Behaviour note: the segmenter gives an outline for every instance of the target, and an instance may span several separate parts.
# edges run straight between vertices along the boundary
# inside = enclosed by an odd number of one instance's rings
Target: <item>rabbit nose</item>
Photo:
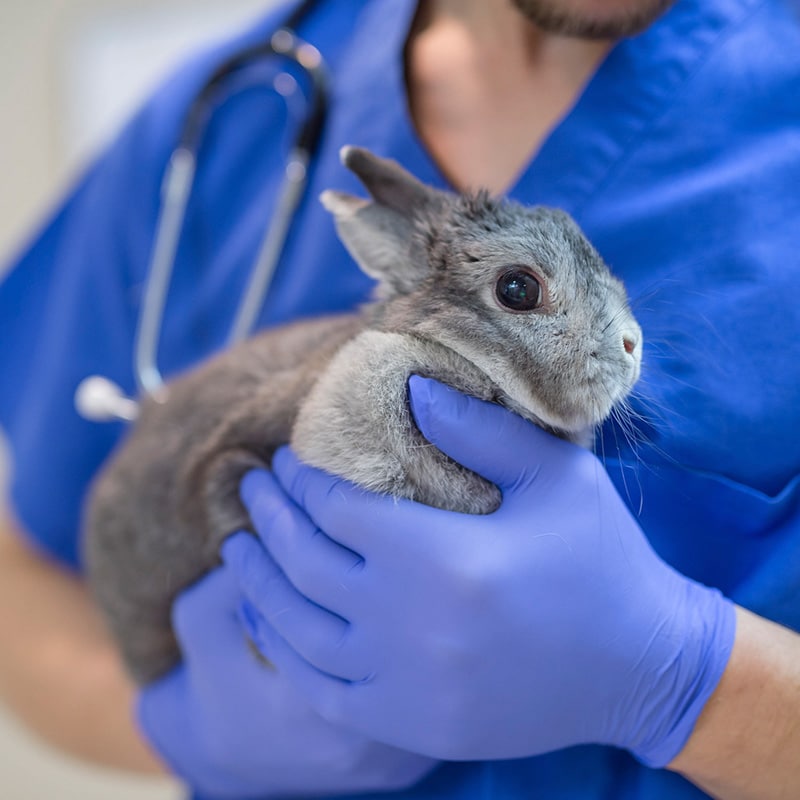
[[[623,337],[623,346],[627,354],[632,355],[634,352],[637,342],[636,338],[629,334],[625,334]]]

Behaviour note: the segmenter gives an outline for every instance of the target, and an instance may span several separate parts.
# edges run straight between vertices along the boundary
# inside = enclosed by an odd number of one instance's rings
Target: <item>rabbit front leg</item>
[[[239,498],[239,485],[245,473],[254,468],[268,469],[275,449],[288,442],[299,404],[313,382],[314,374],[312,369],[300,367],[274,374],[248,398],[230,409],[208,439],[192,448],[186,459],[184,472],[181,479],[180,515],[187,525],[202,530],[208,561],[215,561],[221,544],[231,533],[250,528],[249,517]]]
[[[342,477],[369,490],[407,498],[440,508],[467,513],[491,513],[501,502],[499,490],[492,484],[453,461],[427,442],[415,426],[408,407],[407,382],[412,373],[434,378],[488,401],[495,398],[495,388],[481,371],[447,347],[410,335],[369,330],[363,332],[339,351],[302,403],[292,434],[291,443],[300,458],[310,464]]]

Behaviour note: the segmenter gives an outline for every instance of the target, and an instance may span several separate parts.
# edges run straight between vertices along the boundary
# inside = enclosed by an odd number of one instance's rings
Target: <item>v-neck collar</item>
[[[526,201],[560,207],[577,216],[643,138],[648,128],[663,114],[726,31],[765,0],[681,0],[642,34],[620,41],[605,58],[572,107],[547,136],[539,150],[509,190],[509,196]],[[336,112],[332,141],[357,144],[394,157],[424,181],[443,188],[452,188],[420,140],[411,119],[405,86],[404,49],[418,4],[413,0],[375,0],[364,9],[349,52],[343,61],[332,97]]]
[[[559,206],[579,217],[583,208],[598,192],[620,164],[632,154],[648,130],[680,95],[687,82],[711,52],[716,41],[754,6],[760,4],[755,0],[680,0],[666,14],[642,34],[619,42],[609,53],[572,108],[546,139],[537,155],[511,192],[548,205]]]

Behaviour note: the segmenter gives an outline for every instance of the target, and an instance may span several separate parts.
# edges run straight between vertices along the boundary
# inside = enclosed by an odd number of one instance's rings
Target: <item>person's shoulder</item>
[[[129,141],[135,142],[140,154],[169,156],[165,142],[174,144],[178,139],[188,111],[211,77],[226,63],[240,54],[265,46],[278,28],[293,20],[300,38],[310,41],[321,51],[324,62],[330,67],[335,65],[339,53],[345,51],[355,26],[353,22],[372,0],[321,0],[301,2],[296,1],[273,3],[268,11],[237,33],[207,46],[183,63],[165,79],[133,118],[127,129]],[[124,147],[125,134],[119,139]]]
[[[726,181],[734,175],[749,181],[756,178],[763,183],[774,180],[782,169],[798,169],[795,146],[784,146],[794,138],[800,121],[800,104],[797,99],[800,82],[800,6],[788,0],[716,0],[713,6],[722,18],[719,24],[709,27],[698,56],[682,66],[686,74],[676,83],[674,92],[664,98],[663,113],[654,118],[653,137],[643,141],[642,155],[648,153],[647,141],[659,152],[668,152],[674,171],[681,153],[686,155],[685,165],[706,169],[727,164]],[[758,151],[763,151],[775,172],[764,170]],[[781,145],[764,151],[765,143],[784,135]]]
[[[708,55],[698,70],[694,82],[699,103],[714,99],[711,108],[728,108],[733,112],[746,113],[755,105],[763,117],[789,110],[796,121],[800,117],[800,105],[796,101],[797,89],[800,84],[800,5],[789,0],[763,0],[759,2],[742,3],[741,13],[710,47]]]

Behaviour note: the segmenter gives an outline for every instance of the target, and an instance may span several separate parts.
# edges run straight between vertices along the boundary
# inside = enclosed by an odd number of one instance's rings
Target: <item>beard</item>
[[[675,0],[616,0],[617,9],[613,9],[605,13],[597,13],[596,8],[599,3],[587,3],[588,9],[571,0],[512,0],[515,7],[531,22],[545,32],[568,37],[588,39],[618,39],[635,35],[645,29],[674,4]]]

